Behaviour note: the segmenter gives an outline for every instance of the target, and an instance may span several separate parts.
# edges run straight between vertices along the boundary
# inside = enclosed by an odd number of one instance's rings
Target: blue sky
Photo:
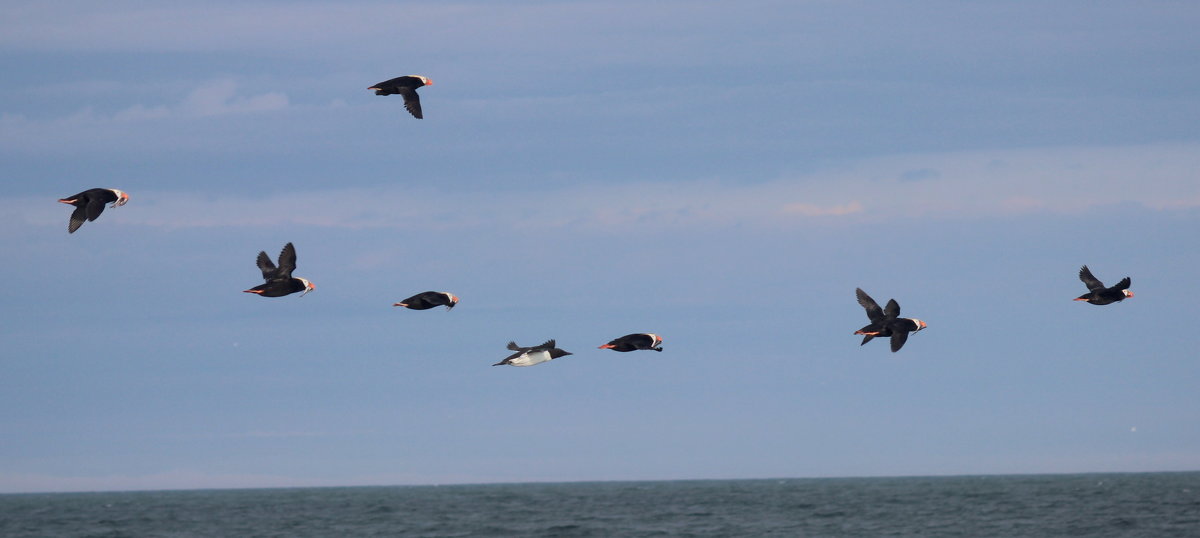
[[[1200,469],[1200,376],[1194,318],[1200,222],[1200,74],[1199,8],[1189,3],[1003,2],[704,2],[160,2],[5,2],[0,15],[0,177],[10,204],[0,216],[0,343],[0,492],[517,481],[1188,470]],[[854,287],[930,323],[898,354],[850,334],[866,322]],[[267,300],[240,292],[259,282],[254,255],[296,244],[298,270],[318,286],[310,295]],[[121,188],[131,200],[68,236],[68,208],[53,200],[92,187]],[[1106,308],[1075,303],[1083,263],[1108,284],[1131,275],[1136,298]],[[426,120],[409,118],[398,97],[375,97],[367,86],[403,74],[426,74],[435,84],[421,90]],[[510,339],[528,346],[550,338],[575,354],[534,368],[492,368]],[[424,290],[450,290],[463,299],[453,312],[395,310],[390,303]],[[614,337],[642,330],[663,335],[665,352],[621,354],[594,349]]]

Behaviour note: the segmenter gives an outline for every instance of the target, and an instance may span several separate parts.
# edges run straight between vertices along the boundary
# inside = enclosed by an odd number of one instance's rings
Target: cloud
[[[272,92],[250,96],[237,96],[237,82],[231,79],[221,79],[208,82],[191,91],[181,102],[173,106],[161,105],[149,107],[139,104],[117,112],[112,119],[119,121],[132,121],[180,116],[187,117],[200,117],[230,114],[241,114],[280,110],[288,107],[289,101],[287,94]]]
[[[744,226],[772,227],[803,226],[810,222],[856,222],[905,218],[967,218],[1019,216],[1034,213],[1072,214],[1132,203],[1151,210],[1176,210],[1200,207],[1200,183],[1194,180],[1194,170],[1200,169],[1200,143],[1146,146],[977,151],[942,154],[901,155],[861,161],[853,166],[750,184],[704,180],[607,184],[590,183],[529,192],[487,188],[449,192],[433,187],[390,186],[374,188],[314,189],[254,197],[195,192],[157,191],[131,193],[134,201],[119,210],[122,223],[158,228],[253,227],[304,226],[351,229],[388,228],[434,231],[482,229],[534,230],[559,228],[607,233]],[[65,215],[42,200],[20,201],[6,217],[29,225],[61,227]],[[905,171],[917,169],[937,171],[916,182],[904,179]],[[405,200],[399,210],[392,200]]]
[[[225,124],[209,126],[207,131],[157,123],[166,120],[189,122],[199,118],[240,116],[281,111],[289,108],[289,96],[276,91],[249,95],[239,94],[239,83],[230,77],[204,82],[190,91],[178,102],[157,104],[134,104],[110,113],[99,111],[89,106],[59,117],[33,118],[17,113],[0,113],[0,143],[7,151],[49,152],[61,158],[65,147],[75,151],[108,151],[127,152],[132,148],[145,152],[148,148],[185,146],[191,148],[215,144],[225,148],[235,144],[230,142],[237,133],[212,134],[211,129],[239,129]]]
[[[290,475],[255,473],[217,473],[188,469],[174,469],[156,473],[134,474],[114,474],[83,476],[69,476],[35,473],[0,473],[0,493],[31,493],[170,490],[177,489],[218,489],[371,486],[475,484],[479,483],[545,480],[560,481],[552,476],[547,478],[497,474],[472,474],[452,471],[442,472],[431,471],[426,473],[376,472],[361,475],[314,478],[301,472]]]
[[[809,217],[826,216],[842,216],[863,212],[863,207],[861,203],[857,201],[853,201],[846,204],[824,207],[811,204],[801,203],[785,204],[782,212]]]
[[[257,487],[314,487],[336,485],[323,480],[262,474],[214,474],[188,470],[172,470],[159,473],[132,475],[65,476],[28,473],[14,474],[0,474],[0,492],[20,492],[25,493],[48,492],[127,491],[177,489],[242,488]]]

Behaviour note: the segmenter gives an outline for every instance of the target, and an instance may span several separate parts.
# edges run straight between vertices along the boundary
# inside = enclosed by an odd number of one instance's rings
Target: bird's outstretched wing
[[[1119,281],[1113,288],[1116,290],[1123,290],[1128,289],[1131,285],[1131,277],[1126,277]]]
[[[296,252],[293,245],[290,241],[283,248],[279,256],[279,264],[277,278],[289,279],[296,266]]]
[[[517,345],[514,341],[510,341],[507,346],[507,350],[508,349],[512,351],[521,351],[526,348],[523,348]]]
[[[89,198],[88,202],[86,205],[86,213],[88,221],[93,221],[105,210],[105,202],[97,197],[94,196]]]
[[[277,268],[268,255],[264,251],[260,251],[255,262],[263,274],[263,279],[268,281],[276,277]]]
[[[1104,284],[1095,277],[1093,276],[1088,267],[1084,264],[1079,271],[1079,279],[1086,285],[1088,289],[1093,291],[1105,288]]]
[[[860,288],[856,288],[856,295],[858,303],[864,308],[869,319],[873,322],[878,322],[884,317],[884,313],[877,303],[865,292]]]
[[[859,346],[864,345],[875,337],[874,335],[865,335]]]
[[[86,214],[86,206],[78,206],[72,213],[70,217],[68,229],[69,233],[73,233],[78,230],[87,219]]]
[[[416,119],[424,119],[418,93],[413,88],[405,87],[399,87],[397,90],[404,100],[404,106]]]
[[[550,339],[542,344],[529,349],[532,351],[541,350],[548,350],[556,348],[556,343],[554,339]]]
[[[902,330],[894,330],[890,342],[892,352],[895,352],[902,348],[908,337],[910,331]]]
[[[889,299],[889,301],[885,307],[884,312],[884,318],[890,320],[899,318],[900,314],[900,307],[898,303],[893,299]]]

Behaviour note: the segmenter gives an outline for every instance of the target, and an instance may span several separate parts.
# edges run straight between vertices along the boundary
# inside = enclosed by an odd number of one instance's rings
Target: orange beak
[[[608,349],[615,348],[615,346],[608,344],[604,344],[606,345],[599,346],[598,349]]]
[[[405,303],[394,303],[393,306],[396,307],[406,307],[409,306]]]
[[[68,204],[72,204],[77,200],[73,199],[59,199],[58,202]]]

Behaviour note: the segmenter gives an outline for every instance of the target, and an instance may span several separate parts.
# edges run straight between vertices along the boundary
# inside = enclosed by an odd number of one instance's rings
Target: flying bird
[[[424,310],[432,308],[436,306],[445,306],[446,310],[450,310],[459,303],[459,298],[451,293],[447,292],[442,292],[429,291],[420,293],[396,303],[393,306],[405,307],[413,310]]]
[[[1134,296],[1133,292],[1128,290],[1131,284],[1131,279],[1127,276],[1112,287],[1105,287],[1103,283],[1094,277],[1085,264],[1079,271],[1079,278],[1088,288],[1089,292],[1074,299],[1076,301],[1085,301],[1094,305],[1105,305],[1120,301]]]
[[[523,367],[536,365],[553,359],[573,354],[564,350],[557,348],[555,340],[551,339],[538,346],[530,347],[520,347],[514,342],[509,342],[507,349],[515,352],[498,363],[493,364],[493,366],[507,365]]]
[[[59,202],[72,205],[76,208],[70,216],[68,229],[69,233],[73,233],[83,225],[84,221],[95,221],[105,209],[105,204],[111,203],[113,208],[124,205],[129,199],[128,194],[118,189],[94,188],[82,192],[70,197],[59,199]]]
[[[408,75],[395,78],[373,85],[369,90],[374,90],[376,95],[389,95],[398,94],[403,97],[405,107],[416,119],[422,119],[423,117],[419,96],[416,91],[420,87],[434,84],[429,78],[419,75]]]
[[[296,250],[290,241],[283,248],[278,259],[278,268],[266,253],[260,250],[256,262],[261,271],[265,283],[243,291],[247,293],[254,293],[264,297],[279,297],[302,291],[302,296],[315,289],[315,284],[303,278],[291,277],[296,265]]]
[[[662,338],[655,334],[651,333],[634,333],[612,340],[606,344],[598,347],[601,349],[610,349],[620,352],[628,352],[638,350],[652,350],[660,352],[663,350],[661,346],[663,342]]]
[[[911,332],[916,332],[924,329],[928,326],[924,321],[913,318],[900,318],[900,307],[894,299],[890,299],[885,308],[881,309],[877,303],[860,288],[856,288],[856,296],[859,303],[864,308],[871,323],[858,330],[853,334],[865,336],[859,345],[864,345],[875,337],[891,337],[891,352],[896,352],[903,346]]]

